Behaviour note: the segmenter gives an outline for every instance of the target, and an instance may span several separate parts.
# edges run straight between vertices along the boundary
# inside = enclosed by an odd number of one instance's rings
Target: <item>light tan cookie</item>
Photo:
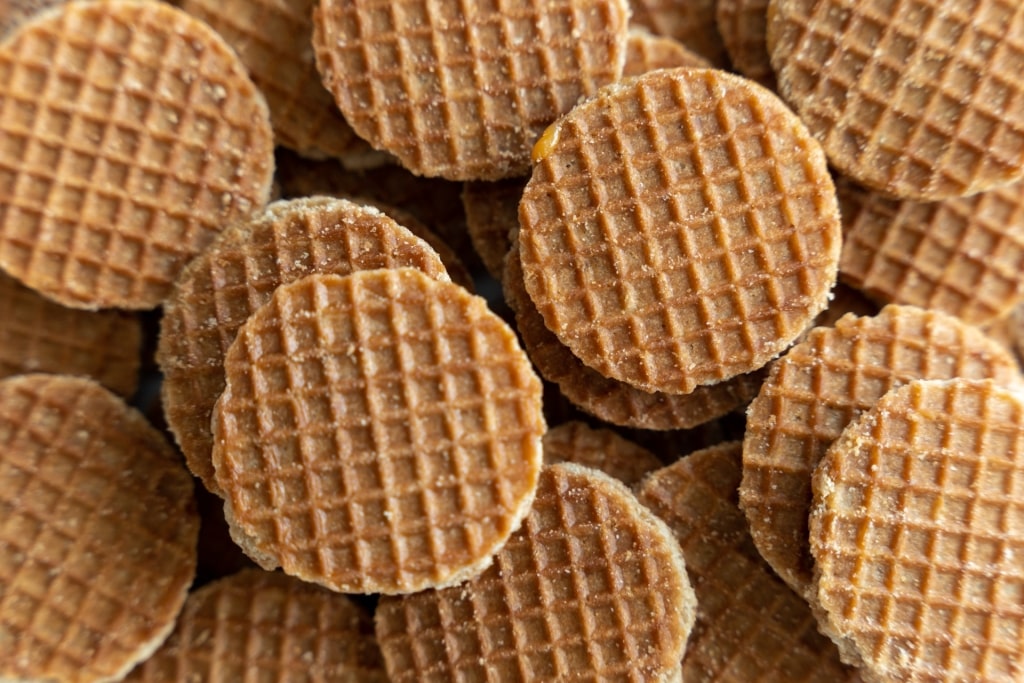
[[[351,127],[375,147],[393,153],[405,167],[419,175],[437,176],[455,180],[492,180],[521,175],[529,171],[530,149],[547,125],[602,86],[620,78],[624,62],[628,11],[627,0],[513,0],[497,5],[481,0],[322,0],[314,16],[314,42],[318,67]]]
[[[646,682],[679,680],[678,665],[693,623],[696,606],[679,548],[667,527],[643,507],[623,484],[593,470],[570,464],[547,466],[542,473],[535,504],[521,528],[498,553],[494,565],[479,577],[460,586],[381,600],[376,613],[376,631],[391,680],[396,683],[454,680],[470,683],[496,681],[617,681]]]
[[[839,267],[840,227],[835,192],[822,151],[793,113],[770,92],[748,80],[715,70],[678,69],[654,71],[609,87],[559,120],[547,131],[535,150],[536,165],[520,205],[520,249],[526,289],[548,327],[579,359],[596,371],[645,391],[683,394],[760,368],[794,341],[825,307]]]
[[[79,683],[120,680],[135,664],[149,656],[170,633],[195,573],[198,522],[191,478],[163,436],[151,427],[142,415],[91,380],[63,376],[29,375],[0,381],[0,679],[7,681],[61,681]]]
[[[278,288],[269,302],[250,316],[225,356],[226,387],[214,410],[214,468],[233,536],[253,559],[265,567],[282,566],[286,573],[344,592],[403,593],[455,584],[480,573],[529,511],[541,465],[541,437],[546,428],[542,415],[541,386],[513,333],[483,302],[455,284],[435,281],[417,270],[407,269],[360,271],[347,276],[315,275]]]
[[[885,0],[772,0],[769,9],[768,44],[780,91],[822,143],[832,165],[861,184],[895,197],[930,201],[973,194],[1024,178],[1024,5],[1014,0],[973,0],[969,2],[934,0],[895,3]]]
[[[661,461],[651,452],[607,429],[594,429],[579,421],[573,421],[549,429],[543,438],[544,458],[545,464],[568,462],[597,469],[631,487],[637,484],[648,473],[661,467]]]
[[[44,13],[18,29],[0,44],[0,251],[0,267],[30,287],[63,304],[80,308],[154,308],[164,300],[183,266],[227,224],[260,208],[268,200],[273,170],[273,142],[266,104],[233,51],[207,25],[164,3],[111,0],[104,2],[71,2]]]
[[[885,395],[874,408],[855,420],[829,448],[813,477],[814,502],[810,519],[811,548],[815,561],[815,582],[826,631],[841,643],[845,656],[864,665],[866,676],[878,681],[1016,681],[1024,677],[1024,568],[1020,559],[1024,554],[1024,396],[989,381],[916,381]]]

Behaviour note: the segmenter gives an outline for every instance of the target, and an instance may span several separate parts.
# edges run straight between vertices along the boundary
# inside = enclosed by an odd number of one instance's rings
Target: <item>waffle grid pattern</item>
[[[355,270],[404,267],[415,267],[438,279],[447,279],[445,269],[434,251],[378,211],[342,200],[319,197],[271,204],[264,213],[229,228],[185,269],[164,309],[157,359],[164,376],[163,393],[165,414],[192,471],[212,490],[216,490],[210,456],[213,445],[210,424],[215,402],[224,388],[223,356],[249,316],[268,301],[277,287],[317,271],[345,275]]]
[[[484,182],[465,182],[461,197],[466,216],[467,229],[474,249],[490,274],[498,280],[502,279],[505,259],[511,249],[512,235],[519,230],[518,208],[526,181],[518,177],[494,183]]]
[[[1024,175],[1024,8],[1013,0],[976,0],[959,4],[936,0],[826,0],[780,0],[774,15],[772,59],[783,95],[792,103],[812,132],[822,140],[832,164],[861,183],[900,197],[931,200],[971,194],[1019,179]]]
[[[5,38],[19,26],[36,14],[47,8],[68,2],[65,0],[5,0],[4,8],[0,14],[0,40]]]
[[[646,479],[640,489],[639,500],[669,525],[680,542],[700,609],[683,662],[683,680],[752,683],[784,680],[799,683],[831,683],[853,679],[841,664],[836,647],[817,631],[817,624],[806,602],[779,580],[760,556],[750,538],[745,519],[739,509],[736,492],[740,481],[741,443],[733,442],[695,452]]]
[[[982,325],[1009,314],[1015,304],[1024,299],[1024,182],[965,198],[932,203],[893,200],[847,185],[840,193],[845,236],[840,264],[840,277],[883,303],[894,302],[941,310],[976,325]]]
[[[548,326],[582,361],[602,374],[651,392],[682,393],[757,369],[785,347],[824,309],[838,268],[840,229],[834,192],[822,152],[784,105],[743,79],[715,71],[656,71],[609,89],[560,120],[553,132],[551,149],[536,166],[520,207],[520,245],[526,288]]]
[[[463,586],[381,601],[377,614],[377,635],[393,682],[467,681],[612,680],[634,683],[659,680],[678,663],[692,619],[692,594],[668,529],[655,528],[653,519],[641,515],[635,500],[625,490],[598,483],[598,474],[573,466],[560,465],[544,469],[532,512],[498,555],[492,568]]]
[[[43,372],[90,376],[122,396],[129,397],[134,393],[138,383],[142,332],[139,318],[115,311],[85,312],[69,309],[51,302],[0,273],[0,348],[0,378],[34,372]]]
[[[194,681],[323,681],[327,683],[383,683],[387,680],[382,659],[374,638],[371,620],[348,598],[276,573],[248,570],[223,579],[192,594],[186,604],[174,633],[152,658],[132,672],[126,681],[140,683],[190,683]]]
[[[810,589],[812,566],[807,540],[811,495],[811,474],[821,459],[846,426],[871,407],[888,391],[917,378],[945,379],[955,377],[982,379],[990,377],[1008,385],[1020,382],[1019,369],[1010,354],[975,329],[947,315],[911,307],[888,305],[877,317],[844,317],[831,329],[817,329],[776,363],[748,411],[740,499],[758,548],[779,575],[802,595]]]
[[[247,67],[255,83],[266,96],[278,143],[303,153],[336,157],[344,160],[347,156],[372,154],[373,150],[355,134],[340,113],[333,99],[324,87],[316,67],[311,42],[313,30],[312,15],[316,0],[247,0],[243,3],[227,2],[223,0],[182,0],[181,8],[208,23],[231,44]]]
[[[716,25],[734,68],[745,76],[758,82],[774,90],[775,76],[770,60],[767,43],[768,6],[770,0],[717,0],[716,11]]]
[[[198,527],[190,479],[169,448],[141,416],[129,413],[126,405],[90,381],[34,375],[0,382],[0,442],[4,443],[0,463],[0,648],[4,653],[0,674],[5,680],[116,680],[171,629],[195,570]]]
[[[149,309],[163,301],[183,265],[215,236],[224,224],[257,208],[267,200],[272,172],[272,135],[263,100],[228,47],[210,29],[165,4],[125,2],[78,3],[25,27],[0,50],[0,266],[7,272],[67,306]]]
[[[503,284],[506,299],[515,313],[516,324],[527,352],[541,376],[557,385],[562,395],[576,406],[600,419],[615,425],[652,430],[665,430],[693,428],[722,416],[749,402],[757,393],[762,375],[758,372],[740,376],[715,385],[699,387],[689,394],[679,395],[646,392],[614,379],[608,378],[584,364],[550,331],[524,288],[518,250],[513,248],[506,262],[506,272]]]
[[[812,519],[812,545],[819,572],[819,597],[832,627],[853,641],[873,674],[908,680],[1019,680],[1024,670],[1024,609],[1019,596],[1024,592],[1024,573],[1018,559],[1024,552],[1024,409],[1020,397],[986,381],[916,382],[884,397],[873,412],[849,427],[829,451],[815,480],[816,503]]]
[[[631,25],[645,28],[656,34],[674,39],[708,59],[718,66],[722,66],[726,62],[727,56],[715,23],[715,0],[689,0],[683,3],[676,0],[630,0],[631,15],[630,20]]]
[[[597,469],[629,486],[634,486],[647,474],[661,467],[661,461],[651,452],[607,429],[594,429],[583,423],[574,421],[549,429],[543,437],[544,464],[555,464],[559,462],[568,462]]]
[[[420,0],[323,0],[315,20],[314,40],[320,72],[350,125],[374,146],[389,151],[414,173],[460,180],[492,180],[528,173],[531,147],[547,125],[600,87],[620,78],[625,56],[627,9],[624,0],[503,0],[447,0],[443,2]]]
[[[360,272],[347,277],[313,276],[278,289],[271,301],[249,319],[225,358],[227,386],[215,412],[214,464],[218,486],[226,493],[235,518],[260,551],[276,558],[287,572],[347,592],[407,592],[450,583],[481,568],[527,513],[541,462],[540,439],[545,427],[541,413],[541,387],[511,331],[487,310],[484,303],[455,285],[435,282],[414,270]]]
[[[709,62],[673,39],[649,34],[644,31],[630,30],[627,42],[627,55],[622,77],[638,76],[655,69],[684,67],[693,68],[710,68]]]

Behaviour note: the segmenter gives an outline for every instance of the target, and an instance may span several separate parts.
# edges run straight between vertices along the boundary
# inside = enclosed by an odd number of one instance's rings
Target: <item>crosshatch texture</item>
[[[770,60],[767,44],[767,32],[769,0],[716,0],[716,24],[733,66],[741,74],[773,89],[775,85],[775,76]]]
[[[546,126],[585,97],[620,77],[625,59],[628,7],[625,0],[442,0],[322,0],[315,16],[314,42],[319,70],[348,122],[375,147],[391,152],[413,173],[457,180],[495,180],[529,173],[531,148]]]
[[[709,60],[716,66],[723,66],[728,59],[715,23],[715,0],[687,0],[683,2],[676,0],[629,0],[631,12],[630,19],[631,25],[645,28],[657,35],[672,38]]]
[[[822,151],[793,113],[772,94],[746,79],[712,70],[681,69],[656,71],[610,87],[555,123],[538,145],[537,162],[520,206],[520,249],[526,289],[550,329],[581,360],[596,371],[646,391],[683,394],[759,368],[789,345],[827,305],[828,293],[836,279],[840,247],[840,224],[834,189]]]
[[[627,41],[627,55],[622,78],[641,75],[654,69],[683,67],[700,68],[710,68],[710,63],[703,57],[692,51],[681,43],[668,37],[653,35],[642,30],[631,29]]]
[[[163,3],[116,1],[100,3],[75,2],[26,24],[0,46],[0,252],[0,268],[63,305],[82,308],[153,308],[163,301],[184,264],[214,238],[226,224],[261,207],[268,199],[273,171],[273,141],[266,104],[230,48],[204,24]]]
[[[641,506],[623,485],[598,472],[577,465],[561,464],[544,468],[534,505],[523,526],[498,553],[494,565],[479,577],[461,586],[382,600],[376,613],[376,632],[392,680],[396,683],[437,683],[454,680],[472,683],[489,681],[518,682],[573,679],[633,683],[678,680],[678,667],[697,607],[678,546],[667,527]]]
[[[895,197],[932,200],[972,194],[1024,178],[1024,5],[1014,0],[824,0],[775,0],[767,37],[780,91],[823,144],[833,166],[859,182]]]
[[[811,589],[812,561],[808,546],[808,518],[811,502],[811,475],[828,448],[854,419],[873,406],[885,393],[914,379],[992,378],[1006,385],[1020,384],[1020,370],[1009,352],[974,328],[951,316],[910,306],[888,305],[875,317],[844,316],[832,329],[817,329],[774,364],[759,393],[748,410],[743,453],[743,478],[740,490],[740,500],[759,551],[786,582],[805,597]]]
[[[662,463],[652,452],[620,436],[615,432],[608,429],[592,428],[582,422],[572,421],[549,429],[543,438],[544,460],[545,464],[568,462],[597,469],[631,487],[635,486],[649,473],[661,467]]]
[[[0,680],[118,680],[137,662],[147,657],[169,634],[195,574],[199,522],[193,491],[193,482],[164,437],[121,400],[88,379],[29,374],[0,382],[0,653]]]
[[[236,537],[247,552],[264,565],[281,565],[287,573],[345,592],[401,593],[454,584],[481,572],[528,512],[541,464],[541,437],[546,428],[542,414],[541,385],[513,333],[481,300],[454,284],[437,282],[412,269],[362,271],[348,276],[314,275],[279,288],[269,302],[250,317],[225,355],[226,386],[214,412],[214,469]]]
[[[213,443],[210,424],[216,400],[224,389],[224,357],[238,330],[253,312],[268,301],[277,287],[316,272],[346,275],[354,271],[381,268],[414,267],[437,279],[449,279],[437,254],[424,242],[375,209],[339,199],[316,197],[273,203],[263,212],[228,228],[184,270],[165,306],[156,358],[164,375],[162,392],[165,415],[190,468],[211,491],[217,491],[211,458]]]
[[[867,672],[880,680],[1020,680],[1024,672],[1024,570],[1019,559],[1024,555],[1024,395],[1003,388],[993,381],[915,381],[881,398],[876,407],[851,424],[830,447],[814,477],[814,505],[811,515],[811,547],[816,563],[817,596],[827,618],[826,629],[845,642],[851,657],[862,660]]]

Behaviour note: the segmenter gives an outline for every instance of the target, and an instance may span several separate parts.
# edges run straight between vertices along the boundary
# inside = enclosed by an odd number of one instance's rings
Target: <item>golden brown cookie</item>
[[[511,178],[494,182],[468,182],[464,184],[461,199],[465,211],[467,228],[473,247],[489,273],[500,281],[503,277],[504,261],[511,248],[512,237],[518,230],[518,207],[527,180],[520,178]]]
[[[72,2],[50,11],[19,27],[0,46],[0,267],[30,287],[63,304],[80,308],[154,308],[164,300],[183,266],[227,224],[260,208],[269,196],[273,167],[273,142],[266,104],[233,51],[207,25],[163,3],[110,0],[103,2]]]
[[[211,456],[213,445],[210,422],[215,402],[224,388],[223,358],[229,346],[250,314],[269,300],[278,285],[296,280],[316,271],[344,275],[354,271],[390,267],[415,267],[440,280],[449,278],[437,254],[427,244],[377,210],[344,200],[319,197],[273,203],[263,212],[228,228],[184,270],[165,306],[156,358],[164,377],[162,393],[166,418],[189,466],[210,490],[216,491]]]
[[[969,195],[1024,179],[1024,36],[1024,4],[1011,0],[974,0],[968,3],[933,0],[894,3],[887,0],[773,0],[769,10],[768,45],[781,94],[792,104],[813,134],[821,140],[832,165],[861,184],[900,198],[932,200]]]
[[[741,475],[741,442],[730,442],[695,452],[647,477],[640,487],[638,499],[668,524],[680,542],[697,598],[698,609],[695,627],[682,664],[683,679],[689,683],[772,683],[778,681],[800,681],[806,683],[836,683],[853,680],[852,673],[841,664],[837,648],[818,632],[814,616],[805,601],[786,586],[763,561],[753,544],[743,515],[738,506],[737,491]]]
[[[710,64],[705,58],[691,51],[678,41],[668,37],[654,35],[642,30],[634,29],[629,32],[627,43],[627,54],[622,78],[640,75],[649,71],[662,68],[690,67],[695,68],[710,68]]]
[[[1016,681],[1024,678],[1024,606],[1020,597],[1024,578],[1024,397],[991,381],[956,379],[941,381],[915,381],[884,396],[875,407],[850,424],[828,450],[814,474],[810,528],[817,594],[825,621],[824,629],[841,643],[845,656],[863,665],[867,679],[893,681]]]
[[[627,0],[515,0],[498,5],[480,0],[322,0],[314,16],[314,43],[318,67],[343,114],[357,133],[377,148],[394,154],[406,168],[417,174],[457,180],[494,180],[528,173],[531,147],[547,125],[602,86],[620,78],[624,62],[628,12]]]
[[[559,120],[546,133],[535,149],[536,165],[520,205],[520,249],[526,289],[550,329],[585,365],[644,391],[683,394],[760,368],[789,345],[826,306],[839,263],[840,227],[835,192],[821,149],[791,111],[772,94],[749,80],[714,70],[678,69],[655,71],[609,87]]]
[[[311,156],[331,156],[355,167],[383,162],[386,156],[375,151],[350,128],[323,85],[316,67],[312,47],[312,15],[316,0],[181,0],[181,8],[206,22],[232,46],[267,99],[277,143]]]
[[[562,394],[582,410],[611,424],[653,430],[689,429],[715,419],[745,405],[756,395],[764,375],[759,371],[738,376],[715,385],[698,387],[688,394],[649,393],[617,380],[606,377],[586,365],[548,329],[524,287],[518,249],[514,249],[508,256],[503,284],[506,298],[515,313],[516,323],[526,350],[541,376],[557,385]]]
[[[1024,297],[1024,182],[967,197],[929,203],[893,199],[859,188],[848,181],[838,185],[844,235],[839,277],[881,303],[902,303],[941,310],[978,326],[1004,316]]]
[[[255,570],[246,570],[200,588],[189,596],[175,629],[163,646],[124,680],[135,683],[233,683],[245,681],[315,681],[319,683],[388,683],[383,661],[373,633],[371,617],[347,597],[281,574]]]
[[[846,316],[832,328],[818,328],[774,364],[759,393],[748,409],[743,455],[743,477],[739,500],[750,524],[753,538],[765,559],[794,590],[807,597],[812,576],[812,561],[808,547],[807,523],[811,500],[811,473],[829,447],[852,420],[870,408],[888,391],[916,378],[993,378],[1008,385],[1021,381],[1016,362],[1008,352],[974,328],[949,315],[908,306],[889,305],[875,317]]]
[[[38,372],[84,376],[90,377],[124,397],[129,397],[135,392],[139,377],[142,335],[141,325],[137,316],[117,311],[88,312],[66,308],[46,299],[0,272],[0,377]]]
[[[541,465],[542,409],[540,384],[513,333],[481,300],[455,284],[436,281],[414,269],[360,271],[348,276],[314,275],[278,288],[269,302],[250,316],[225,356],[226,387],[215,408],[213,464],[234,538],[257,563],[342,592],[402,593],[456,584],[480,573],[529,511]]]
[[[767,44],[767,25],[769,0],[716,0],[716,26],[728,53],[733,67],[740,73],[772,89],[775,87],[775,75],[770,61]]]
[[[135,664],[149,656],[170,633],[196,569],[196,541],[199,523],[193,495],[193,482],[165,439],[135,410],[91,380],[63,376],[29,375],[0,381],[0,679],[7,681],[47,681],[88,682],[120,680]]]
[[[69,0],[1,0],[0,5],[0,39],[37,14],[47,9],[67,2]]]
[[[543,438],[544,458],[545,464],[568,462],[597,469],[631,487],[637,484],[646,474],[661,467],[661,461],[651,452],[607,429],[595,429],[577,420],[549,429]]]
[[[727,55],[715,23],[715,0],[629,0],[631,10],[630,25],[645,28],[657,35],[665,36],[674,39],[712,62],[716,66],[723,66],[727,60]]]
[[[668,528],[642,506],[624,485],[597,471],[571,464],[558,464],[544,469],[532,511],[483,575],[460,586],[381,600],[376,613],[376,632],[392,682],[409,683],[431,680],[456,680],[470,683],[496,681],[678,681],[678,666],[697,610],[680,551]]]

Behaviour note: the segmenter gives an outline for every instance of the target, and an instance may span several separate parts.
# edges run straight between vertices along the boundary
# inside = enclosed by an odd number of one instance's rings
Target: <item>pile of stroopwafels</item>
[[[1024,679],[1024,114],[1024,7],[1010,0],[704,0],[687,5],[633,0],[76,0],[0,4],[0,657],[0,681],[837,681],[1012,681]]]

